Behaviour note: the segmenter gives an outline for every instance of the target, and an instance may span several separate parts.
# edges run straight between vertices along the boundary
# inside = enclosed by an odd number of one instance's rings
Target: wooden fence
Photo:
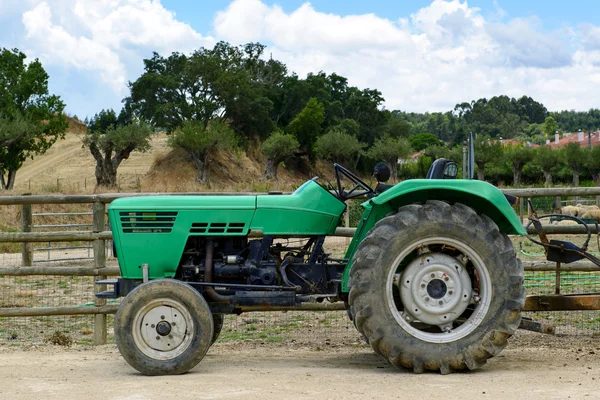
[[[11,242],[22,243],[22,267],[0,267],[0,275],[9,276],[90,276],[98,280],[105,279],[109,276],[120,276],[119,267],[106,266],[106,241],[112,239],[112,232],[106,229],[106,206],[116,198],[155,195],[253,195],[257,193],[202,193],[126,193],[90,195],[54,195],[0,196],[0,205],[22,205],[22,232],[0,232],[0,242]],[[92,204],[93,216],[93,231],[32,232],[32,204]],[[106,300],[96,298],[93,306],[0,308],[0,317],[19,317],[94,314],[94,344],[105,344],[107,339],[106,315],[116,313],[118,304],[106,304]],[[48,266],[40,265],[32,266],[32,254],[31,243],[36,242],[74,242],[77,241],[92,241],[94,250],[93,266]],[[577,196],[600,196],[600,188],[534,188],[532,189],[508,189],[503,191],[508,194],[520,196],[522,206],[526,199],[536,197]],[[561,271],[596,271],[600,269],[592,263],[582,261],[561,266]],[[585,226],[548,226],[548,233],[580,234],[585,233]],[[525,269],[531,271],[553,271],[557,268],[554,263],[544,262],[524,262]],[[337,228],[335,236],[353,237],[356,228]],[[95,293],[107,289],[100,285],[95,285]],[[521,219],[525,213],[521,207]],[[589,225],[595,233],[595,226]],[[328,310],[336,308],[328,306]]]

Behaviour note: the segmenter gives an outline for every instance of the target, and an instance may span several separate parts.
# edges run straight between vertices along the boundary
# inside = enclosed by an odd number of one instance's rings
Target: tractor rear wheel
[[[169,279],[161,279],[142,284],[129,293],[122,302],[115,316],[115,339],[120,352],[127,362],[138,371],[146,375],[172,375],[185,373],[198,364],[209,349],[214,332],[213,319],[209,306],[202,296],[190,286],[180,281]]]
[[[366,337],[373,349],[398,367],[409,368],[418,373],[430,370],[443,373],[478,368],[504,348],[508,339],[518,328],[525,299],[523,283],[524,272],[509,238],[503,234],[489,217],[477,214],[473,209],[458,203],[452,205],[439,201],[429,201],[425,204],[402,206],[398,212],[379,221],[359,245],[350,274],[349,304],[358,331]]]

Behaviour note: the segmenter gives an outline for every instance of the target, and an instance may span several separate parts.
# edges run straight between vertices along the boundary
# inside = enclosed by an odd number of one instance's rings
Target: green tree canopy
[[[520,187],[521,183],[521,178],[523,169],[525,165],[533,159],[533,153],[531,148],[521,143],[509,145],[503,148],[503,152],[506,159],[510,164],[513,172],[513,182],[516,187]]]
[[[216,151],[220,149],[224,150],[236,148],[238,144],[238,140],[234,131],[222,120],[213,120],[206,127],[202,121],[187,121],[169,137],[168,143],[171,148],[180,148],[186,152],[197,169],[198,173],[197,182],[205,185],[210,186],[209,171],[211,159],[214,155]]]
[[[420,151],[430,146],[443,144],[435,135],[428,133],[419,133],[421,134],[414,135],[409,137],[409,142],[412,148],[416,151]]]
[[[325,113],[324,106],[317,99],[313,97],[307,103],[300,113],[290,122],[286,129],[287,132],[295,136],[301,147],[309,156],[312,160],[314,157],[314,145],[318,137],[322,131],[322,124],[325,118]]]
[[[551,139],[555,136],[554,135],[559,129],[558,125],[555,120],[552,116],[548,116],[545,120],[542,127],[544,133],[546,137]]]
[[[339,128],[332,128],[329,132],[318,138],[315,145],[315,149],[317,156],[325,160],[342,164],[348,164],[355,168],[359,157],[363,154],[363,150],[367,145],[362,143],[354,136]]]
[[[567,144],[562,150],[563,156],[566,161],[567,165],[571,168],[573,175],[573,186],[579,186],[579,178],[581,170],[585,162],[585,156],[584,151],[577,142],[572,142]]]
[[[499,141],[490,139],[489,137],[482,135],[478,135],[474,143],[474,161],[478,168],[478,180],[484,180],[485,176],[485,168],[486,164],[493,163],[499,160],[502,155],[502,145]]]
[[[261,148],[262,152],[268,157],[265,174],[265,179],[273,179],[277,180],[277,172],[279,164],[293,155],[299,149],[299,143],[293,135],[283,133],[282,131],[276,131],[262,143]]]
[[[63,138],[67,125],[63,112],[65,106],[60,97],[49,93],[48,84],[48,75],[37,59],[27,64],[25,54],[16,49],[10,50],[2,48],[0,54],[0,187],[4,189],[13,189],[17,172],[27,158],[46,152],[59,138]]]
[[[534,150],[533,162],[538,165],[539,165],[543,172],[545,180],[545,187],[552,187],[552,170],[556,168],[561,160],[560,153],[558,150],[554,150],[548,146],[542,146]]]
[[[587,152],[584,165],[588,168],[596,185],[596,186],[600,186],[600,146],[594,146],[590,149]]]
[[[198,120],[207,128],[209,122],[216,119],[227,120],[236,132],[249,138],[255,136],[265,136],[275,128],[270,115],[273,109],[273,102],[271,98],[282,82],[286,73],[285,65],[273,60],[264,61],[261,57],[265,46],[254,43],[236,47],[224,42],[219,42],[211,49],[201,48],[188,56],[178,53],[173,53],[167,57],[154,53],[152,58],[144,60],[144,73],[135,81],[130,84],[130,97],[126,100],[139,115],[153,123],[157,127],[172,131],[183,125],[185,121]]]

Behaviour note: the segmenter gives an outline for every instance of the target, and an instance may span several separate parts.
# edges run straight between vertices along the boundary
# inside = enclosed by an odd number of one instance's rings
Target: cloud
[[[168,54],[174,51],[189,52],[202,46],[211,47],[218,39],[237,44],[258,41],[268,45],[266,53],[286,63],[289,69],[303,76],[309,72],[336,72],[349,78],[351,85],[381,89],[386,100],[386,108],[413,111],[439,111],[452,109],[455,103],[502,94],[513,96],[529,95],[553,109],[598,107],[596,91],[600,84],[600,27],[589,24],[566,28],[561,31],[548,31],[537,17],[510,18],[496,3],[490,14],[483,15],[481,10],[462,0],[435,0],[411,14],[384,18],[375,14],[343,15],[322,12],[308,1],[290,12],[261,0],[234,0],[214,15],[212,30],[214,37],[205,35],[211,27],[203,27],[201,32],[182,22],[158,0],[23,0],[19,3],[0,0],[0,16],[22,14],[24,38],[14,44],[33,57],[38,57],[55,72],[84,74],[91,85],[102,85],[102,94],[111,89],[117,101],[126,94],[126,82],[136,78],[142,70],[142,59],[151,55],[151,51]]]
[[[46,1],[40,2],[31,9],[23,13],[22,20],[26,34],[26,44],[28,53],[41,59],[45,64],[62,66],[92,73],[99,73],[100,79],[111,87],[116,94],[121,95],[125,93],[127,80],[132,78],[131,71],[141,69],[143,57],[148,56],[150,51],[167,52],[177,51],[188,52],[202,46],[212,46],[214,38],[202,36],[188,25],[176,20],[173,14],[162,6],[159,1],[143,0],[96,0],[92,2],[83,0],[68,0],[61,2],[52,2],[52,10]]]
[[[234,0],[227,8],[217,14],[214,20],[214,31],[217,37],[237,44],[252,41],[260,41],[270,46],[267,51],[285,62],[291,70],[301,75],[322,70],[329,73],[336,72],[347,77],[352,85],[381,89],[386,100],[386,107],[415,111],[450,110],[458,102],[503,94],[514,96],[530,95],[547,105],[551,109],[572,108],[584,109],[597,105],[593,83],[600,72],[597,66],[600,58],[585,49],[573,49],[571,33],[545,30],[540,20],[534,17],[504,20],[507,15],[496,5],[495,13],[486,19],[478,9],[461,0],[435,0],[411,15],[394,20],[370,14],[342,16],[318,11],[308,2],[289,13],[276,5],[271,6],[260,0]],[[600,27],[588,27],[584,43],[589,48],[600,49]],[[581,34],[575,30],[572,35]]]

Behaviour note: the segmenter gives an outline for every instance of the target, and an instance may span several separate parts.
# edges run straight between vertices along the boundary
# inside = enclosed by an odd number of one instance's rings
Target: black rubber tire
[[[123,357],[133,368],[146,375],[175,375],[185,373],[197,365],[205,355],[210,346],[214,331],[212,314],[206,300],[194,289],[185,283],[171,279],[160,279],[139,285],[124,298],[115,316],[115,340],[118,348]],[[191,337],[191,341],[188,347],[179,355],[171,359],[163,360],[152,358],[143,353],[137,346],[133,337],[133,321],[138,310],[150,301],[159,298],[165,298],[175,300],[182,304],[191,316],[193,324],[193,331],[189,333]]]
[[[400,208],[397,213],[381,219],[372,229],[358,247],[350,274],[349,304],[357,330],[365,336],[375,352],[379,353],[395,366],[408,368],[419,374],[426,370],[439,371],[444,374],[467,369],[474,370],[485,364],[486,360],[496,355],[505,347],[507,340],[518,328],[521,318],[520,313],[525,301],[525,290],[523,286],[524,271],[508,236],[500,233],[495,223],[487,216],[477,214],[473,209],[458,203],[452,205],[439,201],[429,201],[421,205],[408,205]],[[468,244],[483,260],[491,278],[492,294],[490,306],[478,328],[461,339],[447,343],[434,343],[422,340],[407,332],[395,319],[386,300],[386,281],[395,259],[407,246],[419,239],[438,236],[452,238]]]
[[[224,322],[224,315],[222,314],[213,314],[213,322],[214,328],[213,335],[211,341],[211,345],[215,343],[219,336],[221,332]]]

